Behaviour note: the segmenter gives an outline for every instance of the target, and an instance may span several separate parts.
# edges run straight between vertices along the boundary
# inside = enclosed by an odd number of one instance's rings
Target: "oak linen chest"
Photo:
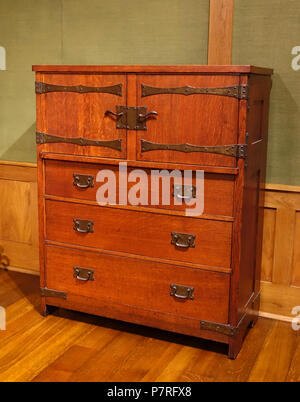
[[[33,66],[36,76],[38,175],[42,312],[46,314],[52,306],[66,308],[212,340],[228,344],[228,356],[235,359],[248,328],[256,322],[259,309],[263,206],[267,141],[269,99],[272,70],[250,66]],[[181,173],[193,171],[190,185],[177,183],[173,177],[167,182],[171,202],[165,203],[160,192],[151,204],[151,175],[176,171]],[[97,201],[98,189],[106,183],[98,178],[101,171],[109,171],[115,179],[115,202],[101,206]],[[201,215],[187,215],[185,206],[200,192],[196,180],[195,171],[204,171],[204,209]],[[140,180],[136,197],[147,194],[148,202],[130,203],[124,199],[138,182],[136,171],[143,175],[147,188],[143,188]]]

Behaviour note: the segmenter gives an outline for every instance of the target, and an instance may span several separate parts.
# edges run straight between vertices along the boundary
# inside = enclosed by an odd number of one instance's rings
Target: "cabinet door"
[[[116,112],[116,105],[126,105],[126,75],[76,74],[38,74],[36,86],[37,98],[37,133],[37,139],[38,143],[44,144],[42,150],[48,152],[74,154],[88,156],[96,156],[118,158],[126,158],[126,129],[116,129],[116,117],[112,114],[105,113],[109,110]]]
[[[239,99],[234,95],[239,89],[239,76],[213,75],[138,75],[137,80],[137,105],[147,107],[147,112],[154,111],[158,114],[148,115],[146,131],[137,131],[137,160],[188,163],[205,165],[236,166],[236,158],[228,155],[200,152],[192,147],[178,147],[181,143],[199,147],[204,146],[215,146],[232,145],[237,143],[238,127],[238,119]],[[224,87],[230,87],[228,96],[223,94],[229,90]],[[202,93],[204,88],[208,88],[208,93]],[[223,95],[211,94],[216,91]]]

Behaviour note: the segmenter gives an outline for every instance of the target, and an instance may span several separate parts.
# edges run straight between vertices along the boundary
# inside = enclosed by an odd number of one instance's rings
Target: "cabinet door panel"
[[[141,140],[147,141],[152,143],[168,145],[188,144],[198,146],[217,146],[237,144],[239,100],[235,97],[200,93],[186,95],[185,87],[195,87],[197,92],[201,88],[219,88],[239,86],[239,76],[210,75],[139,75],[137,79],[138,106],[147,106],[147,112],[154,111],[159,114],[148,117],[146,131],[137,131],[137,160],[188,163],[207,165],[236,166],[236,157],[227,156],[210,153],[194,152],[187,153],[182,151],[168,150],[143,150]]]
[[[116,105],[126,105],[126,75],[70,74],[44,74],[39,81],[50,85],[45,89],[41,83],[41,93],[37,94],[38,113],[37,120],[37,131],[53,136],[65,138],[69,141],[82,139],[102,142],[97,144],[93,142],[87,145],[81,145],[70,143],[47,143],[43,145],[43,151],[47,152],[64,153],[88,156],[95,156],[119,158],[126,158],[126,129],[116,129],[116,117],[106,114],[107,109],[116,112]]]

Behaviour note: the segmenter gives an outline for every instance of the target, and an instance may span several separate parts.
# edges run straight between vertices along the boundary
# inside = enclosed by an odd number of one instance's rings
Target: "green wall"
[[[209,15],[209,0],[0,0],[0,46],[6,47],[6,71],[0,71],[0,159],[7,160],[35,162],[35,112],[34,75],[31,71],[32,64],[207,64],[208,23]]]
[[[32,64],[207,64],[209,0],[0,0],[0,45],[6,48],[6,71],[0,71],[0,160],[36,161],[34,136],[35,120],[34,74],[30,71]],[[274,68],[270,123],[270,133],[267,178],[268,182],[295,185],[300,185],[300,119],[299,115],[300,97],[300,69],[296,72],[292,67],[292,49],[300,44],[300,0],[235,0],[233,64],[254,64]]]
[[[300,61],[295,60],[292,68],[292,60],[297,56],[292,54],[292,49],[300,45],[300,0],[235,0],[234,36],[233,41],[233,64],[255,64],[274,68],[273,85],[271,96],[270,125],[269,134],[267,181],[275,184],[300,185]],[[295,65],[299,64],[299,70]]]

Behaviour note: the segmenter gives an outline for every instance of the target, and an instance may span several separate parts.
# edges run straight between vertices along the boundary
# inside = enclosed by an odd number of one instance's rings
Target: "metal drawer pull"
[[[191,200],[192,198],[196,198],[196,186],[184,185],[177,185],[173,184],[173,195],[174,199],[175,197],[180,200]]]
[[[79,188],[84,189],[91,187],[91,188],[94,187],[94,177],[92,176],[87,175],[77,174],[74,173],[73,176],[74,180],[73,185]]]
[[[110,114],[118,118],[122,117],[124,114],[123,112],[117,113],[116,113],[111,110],[106,110],[105,112],[105,116],[108,116]]]
[[[186,299],[193,300],[194,298],[193,293],[195,288],[186,286],[175,284],[170,284],[171,292],[170,291],[170,296],[173,296],[180,299]]]
[[[159,114],[155,111],[149,111],[148,113],[144,114],[138,114],[138,117],[140,121],[142,121],[146,120],[151,117],[153,116],[157,116]]]
[[[195,242],[196,235],[191,234],[187,234],[181,233],[171,232],[171,238],[172,236],[171,244],[173,244],[178,247],[185,248],[190,248],[188,247],[195,248]]]
[[[93,233],[94,231],[94,222],[92,221],[79,219],[75,218],[74,220],[73,218],[74,224],[74,225],[73,229],[78,232],[81,233]]]
[[[77,279],[83,281],[94,281],[94,271],[90,269],[83,268],[74,266],[73,268],[74,270],[74,274],[73,276]]]

